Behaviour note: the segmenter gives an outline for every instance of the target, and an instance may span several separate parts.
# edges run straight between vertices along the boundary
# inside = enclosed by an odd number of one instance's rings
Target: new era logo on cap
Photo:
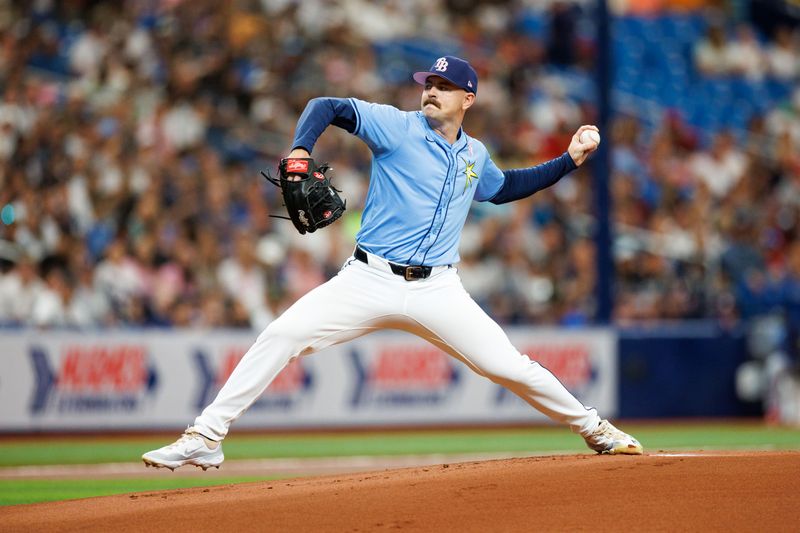
[[[473,67],[466,61],[454,56],[444,56],[437,59],[428,71],[417,72],[413,74],[413,79],[418,83],[424,85],[428,77],[432,75],[439,76],[449,81],[468,92],[477,93],[477,85],[478,83],[477,74]]]

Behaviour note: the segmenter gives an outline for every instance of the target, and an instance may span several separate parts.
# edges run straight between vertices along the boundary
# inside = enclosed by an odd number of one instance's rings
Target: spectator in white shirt
[[[261,265],[257,262],[255,252],[255,240],[250,232],[246,230],[238,230],[235,237],[233,255],[223,260],[217,271],[218,280],[225,293],[245,308],[249,314],[251,326],[255,329],[262,329],[270,323],[273,317],[266,300],[268,286],[265,273]]]
[[[765,56],[761,46],[752,27],[746,24],[742,24],[737,27],[735,39],[728,43],[726,47],[726,61],[732,74],[743,76],[751,80],[759,80],[763,79],[767,65]]]
[[[792,80],[798,77],[800,73],[800,48],[795,45],[792,34],[789,28],[785,27],[781,27],[776,30],[774,42],[767,48],[767,60],[770,74],[776,78],[783,80]]]
[[[726,74],[730,71],[729,58],[724,30],[718,26],[709,26],[706,37],[697,43],[694,50],[694,57],[696,66],[700,73],[710,76],[718,76]]]
[[[36,267],[30,258],[25,257],[19,260],[15,268],[0,278],[0,323],[19,325],[27,323],[30,319],[33,307],[44,288],[43,284],[37,273]]]

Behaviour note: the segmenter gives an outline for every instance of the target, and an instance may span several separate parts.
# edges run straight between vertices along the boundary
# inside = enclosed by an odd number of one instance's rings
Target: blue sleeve
[[[505,179],[503,172],[496,166],[485,151],[485,162],[482,170],[479,175],[478,183],[473,199],[481,202],[491,200],[503,186]]]
[[[292,145],[292,149],[300,147],[311,153],[319,137],[326,128],[332,124],[352,133],[356,130],[356,115],[354,107],[349,99],[321,97],[310,100],[297,123],[294,140]]]
[[[376,156],[382,155],[391,152],[400,145],[405,138],[409,127],[409,113],[403,112],[392,106],[372,103],[354,99],[350,99],[356,113],[356,127],[353,133],[364,141]]]
[[[495,204],[502,204],[527,197],[554,184],[568,173],[577,168],[569,153],[565,152],[562,156],[533,167],[522,169],[517,169],[502,171],[505,178],[500,189],[489,201]]]

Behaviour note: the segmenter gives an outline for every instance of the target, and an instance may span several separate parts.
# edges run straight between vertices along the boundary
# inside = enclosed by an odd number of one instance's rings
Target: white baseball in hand
[[[597,131],[590,129],[582,131],[579,137],[579,141],[584,144],[589,143],[593,143],[598,146],[601,140],[600,134]]]

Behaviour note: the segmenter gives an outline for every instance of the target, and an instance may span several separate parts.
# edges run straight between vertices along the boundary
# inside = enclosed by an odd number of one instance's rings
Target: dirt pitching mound
[[[663,453],[640,456],[556,456],[451,464],[375,472],[124,495],[51,503],[15,506],[0,509],[2,531],[174,531],[179,530],[202,531],[372,531],[390,529],[433,531],[629,530],[640,531],[777,531],[798,530],[797,515],[800,504],[800,452],[766,453]]]

